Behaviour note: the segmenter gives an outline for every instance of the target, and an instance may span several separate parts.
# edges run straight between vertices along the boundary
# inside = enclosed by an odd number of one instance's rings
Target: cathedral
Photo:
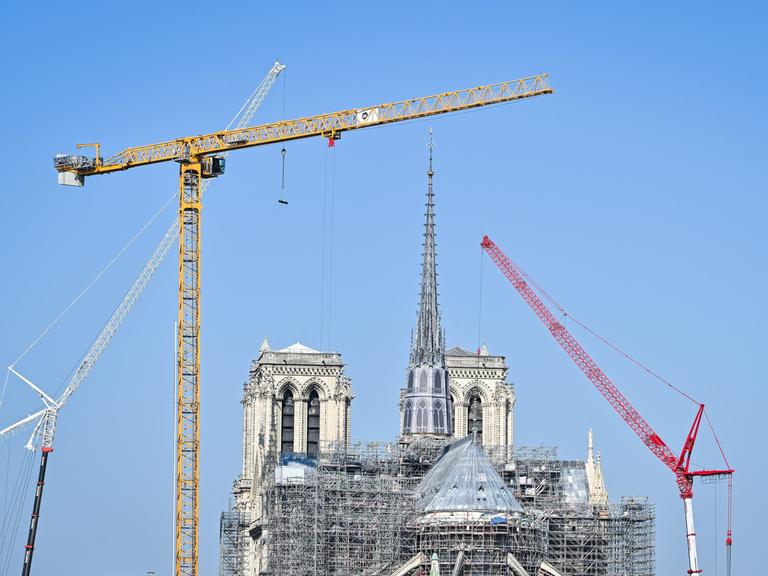
[[[448,572],[457,576],[496,574],[523,576],[617,575],[650,576],[654,573],[654,507],[643,498],[624,498],[613,504],[608,501],[600,455],[595,455],[589,430],[586,461],[558,459],[555,448],[514,446],[514,413],[516,397],[504,356],[491,354],[485,344],[474,352],[457,346],[446,350],[438,299],[433,150],[430,134],[419,307],[407,361],[407,375],[400,392],[398,437],[387,442],[362,444],[351,441],[352,385],[339,352],[314,350],[300,343],[273,349],[265,336],[244,386],[242,471],[234,484],[234,504],[221,518],[220,576],[255,576],[281,573],[288,576],[353,575],[410,576]]]

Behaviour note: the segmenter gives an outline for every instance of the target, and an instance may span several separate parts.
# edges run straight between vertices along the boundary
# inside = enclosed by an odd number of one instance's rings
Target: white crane
[[[57,421],[59,412],[86,378],[161,264],[178,235],[178,226],[175,219],[157,246],[149,260],[84,356],[64,390],[58,398],[54,399],[11,366],[7,369],[33,389],[43,402],[44,407],[0,431],[0,441],[12,436],[34,424],[34,429],[26,445],[27,449],[34,451],[39,441],[42,456],[28,540],[25,550],[25,555],[22,576],[29,576],[30,571],[48,456],[52,452]],[[227,126],[225,130],[246,128],[285,66],[276,61],[272,67]],[[206,190],[212,180],[204,180],[202,190]]]

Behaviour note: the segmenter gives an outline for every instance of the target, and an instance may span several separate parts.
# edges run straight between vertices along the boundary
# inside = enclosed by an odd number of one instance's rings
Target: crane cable
[[[285,198],[285,162],[287,150],[284,144],[281,150],[282,171],[281,172],[281,190],[280,197],[278,200],[278,204],[287,206],[288,202]],[[284,70],[283,72],[283,90],[282,113],[282,119],[284,122],[286,115],[286,75]]]
[[[698,406],[702,405],[688,394],[680,389],[598,333],[571,315],[542,287],[513,261],[509,259],[510,263],[521,276],[562,314],[565,319],[569,318],[593,336],[661,382]],[[732,474],[727,474],[728,488],[727,511],[727,529],[726,546],[729,551],[732,543]],[[705,408],[703,413],[708,426],[714,438],[719,451],[728,471],[731,468],[719,438]],[[730,576],[730,556],[727,556],[727,576]]]
[[[122,248],[96,275],[82,290],[63,310],[14,361],[10,365],[11,369],[34,348],[62,319],[67,313],[101,278],[123,255],[143,234],[166,209],[173,199],[177,197],[178,192],[174,192],[166,201],[150,218],[142,227]],[[3,396],[5,392],[5,384],[3,390]],[[2,401],[2,397],[0,397],[0,404]]]
[[[327,199],[328,177],[328,147],[324,147],[324,164],[323,187],[322,220],[321,264],[320,310],[320,347],[323,348],[323,342],[325,331],[324,325],[325,319],[325,285],[326,287],[325,277],[326,265],[325,267],[326,257]]]
[[[332,310],[333,306],[333,283],[334,261],[334,256],[335,216],[335,203],[336,181],[336,147],[334,146],[332,150],[331,191],[330,217],[329,250],[329,271],[328,294],[328,308],[327,345],[330,349],[331,343]]]
[[[687,399],[698,406],[702,405],[690,395],[673,384],[636,359],[613,343],[570,314],[540,285],[514,262],[510,258],[510,263],[525,280],[560,312],[565,319],[569,318],[578,325],[590,334],[644,371]],[[719,438],[705,408],[704,413],[707,424],[714,438],[719,451],[728,469],[731,469]]]
[[[570,314],[548,293],[532,278],[515,263],[510,260],[511,263],[520,274],[547,300],[562,314],[564,318],[569,318],[593,336],[608,346],[634,364],[699,407],[700,403],[687,393],[680,389],[645,365],[635,358]]]
[[[478,337],[477,346],[478,354],[481,349],[482,343],[482,318],[483,282],[483,271],[484,251],[482,247],[480,247],[479,281],[478,300]]]
[[[333,274],[334,252],[335,220],[336,163],[336,146],[329,145],[325,147],[324,158],[322,236],[321,260],[320,319],[320,341],[321,347],[330,346],[331,332],[331,321],[333,294]],[[331,155],[329,168],[329,149]],[[329,200],[329,187],[330,189],[330,203]]]
[[[282,205],[287,205],[288,202],[285,198],[285,161],[287,149],[284,146],[281,150],[282,163],[281,180],[281,190],[280,197],[277,202]]]
[[[12,555],[11,550],[16,544],[19,533],[19,526],[25,501],[26,492],[25,487],[29,484],[33,470],[34,453],[28,451],[19,468],[9,504],[7,497],[4,506],[2,529],[0,531],[0,576],[7,576]]]
[[[6,370],[6,374],[4,380],[2,391],[1,393],[0,391],[0,407],[2,407],[4,400],[5,395],[10,374],[10,370]]]

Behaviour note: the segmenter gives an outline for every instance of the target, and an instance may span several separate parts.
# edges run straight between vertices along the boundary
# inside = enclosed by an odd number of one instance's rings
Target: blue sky
[[[762,523],[755,501],[767,472],[760,426],[767,398],[765,373],[766,191],[764,174],[766,9],[758,2],[536,3],[490,2],[481,7],[455,2],[376,5],[308,3],[136,3],[126,4],[8,5],[0,25],[4,175],[1,205],[0,361],[10,364],[171,195],[177,185],[176,165],[159,165],[89,180],[84,189],[58,187],[50,158],[80,142],[101,141],[105,155],[130,146],[222,128],[277,58],[289,66],[257,116],[262,121],[281,119],[284,92],[287,118],[357,107],[548,72],[557,94],[471,113],[345,134],[331,157],[321,139],[288,144],[286,174],[288,206],[279,205],[280,147],[239,151],[206,195],[203,231],[203,310],[201,566],[206,575],[217,571],[218,519],[240,465],[241,387],[265,333],[276,347],[294,342],[341,351],[354,384],[353,437],[390,440],[398,432],[397,404],[417,302],[428,127],[434,128],[441,303],[448,344],[473,348],[484,339],[492,353],[505,354],[518,395],[516,431],[519,444],[557,445],[563,458],[583,458],[589,426],[602,452],[610,495],[649,495],[657,506],[658,574],[683,573],[686,567],[682,506],[671,475],[638,441],[561,351],[489,260],[480,265],[480,238],[486,232],[572,313],[705,403],[735,469],[735,572],[758,567]],[[46,491],[34,572],[89,575],[168,574],[172,565],[173,324],[176,316],[176,266],[166,262],[61,420]],[[47,391],[59,388],[145,261],[173,215],[171,207],[17,367]],[[675,451],[679,448],[696,409],[580,331],[574,333]],[[702,562],[707,574],[723,574],[725,487],[698,486],[696,507]],[[0,445],[0,498],[8,492],[24,459],[23,438]],[[18,381],[10,380],[0,412],[2,426],[37,406]],[[711,437],[703,432],[694,460],[705,467],[720,465]],[[321,339],[321,296],[330,301],[330,335]],[[9,559],[9,574],[20,568],[21,539]],[[18,534],[25,533],[29,503],[25,502]],[[335,181],[325,174],[335,162]]]

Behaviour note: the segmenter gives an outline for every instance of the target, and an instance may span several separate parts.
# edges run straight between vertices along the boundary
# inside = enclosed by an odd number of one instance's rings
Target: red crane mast
[[[690,461],[704,410],[704,404],[700,404],[696,416],[685,441],[680,455],[676,456],[668,446],[564,326],[556,318],[525,280],[525,274],[486,234],[481,242],[481,246],[569,356],[641,440],[662,463],[674,473],[681,498],[684,503],[688,547],[689,567],[688,574],[701,574],[698,563],[692,505],[693,493],[693,481],[696,476],[730,476],[735,471],[731,468],[716,470],[690,470]],[[730,563],[731,529],[729,525],[726,542],[730,575]]]

